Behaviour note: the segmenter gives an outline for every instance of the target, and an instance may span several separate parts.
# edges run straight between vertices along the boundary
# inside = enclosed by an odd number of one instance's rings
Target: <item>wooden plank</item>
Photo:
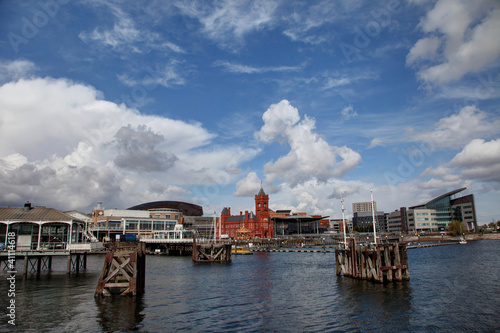
[[[376,249],[376,259],[375,263],[376,275],[374,276],[374,280],[378,282],[383,282],[383,273],[381,269],[380,269],[382,266],[382,260],[381,249],[382,248],[378,247]]]
[[[390,256],[391,247],[389,246],[385,246],[384,249],[384,255],[385,267],[392,267],[391,264],[391,254]],[[387,281],[392,282],[393,279],[392,268],[389,269],[385,271]],[[384,270],[382,269],[381,269],[382,271]]]
[[[399,268],[396,268],[395,277],[395,278],[397,281],[401,281],[402,279],[402,270],[399,266],[401,265],[401,261],[400,252],[399,250],[400,246],[397,242],[394,247],[394,265]]]
[[[131,285],[130,284],[129,282],[109,282],[111,283],[107,283],[103,286],[106,288],[127,288]]]

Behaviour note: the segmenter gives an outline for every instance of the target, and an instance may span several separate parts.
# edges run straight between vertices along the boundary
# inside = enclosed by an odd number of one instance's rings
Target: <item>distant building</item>
[[[269,204],[269,198],[262,187],[255,197],[255,214],[246,210],[244,214],[240,211],[240,215],[231,215],[230,207],[224,207],[221,213],[220,224],[221,235],[227,235],[232,238],[243,238],[247,239],[252,238],[270,238],[274,237],[274,224],[270,217]]]
[[[387,231],[390,233],[405,233],[408,231],[407,216],[406,207],[401,207],[400,209],[390,213],[387,216]]]
[[[373,226],[373,216],[372,212],[354,212],[352,221],[353,223],[353,228],[368,228]],[[386,214],[382,211],[375,212],[376,225],[377,231],[383,231],[383,232],[387,231],[387,227]]]
[[[336,232],[342,233],[344,232],[343,221],[342,219],[330,219],[330,226],[329,230]],[[353,228],[353,222],[346,219],[345,222],[348,232],[352,232]]]
[[[408,223],[414,224],[414,229],[409,229],[409,231],[414,231],[418,232],[427,231],[441,231],[445,230],[450,222],[455,221],[459,221],[463,223],[465,231],[478,230],[474,201],[474,197],[472,194],[461,197],[456,197],[457,194],[465,190],[465,187],[444,194],[429,201],[423,204],[408,208]]]
[[[353,214],[357,212],[372,212],[372,202],[358,202],[356,203],[352,203],[352,210]],[[377,208],[376,201],[373,202],[374,208],[374,210],[377,211]]]

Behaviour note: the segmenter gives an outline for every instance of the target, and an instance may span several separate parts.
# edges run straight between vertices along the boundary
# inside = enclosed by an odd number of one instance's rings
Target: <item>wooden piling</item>
[[[197,243],[195,238],[193,242],[192,259],[195,262],[213,262],[228,263],[232,261],[232,257],[231,251],[232,245],[227,243],[216,243],[212,242],[206,243]]]
[[[409,280],[410,278],[408,264],[408,260],[405,243],[385,243],[373,245],[361,246],[356,245],[355,239],[350,239],[348,243],[349,245],[347,249],[337,247],[335,251],[336,267],[336,274],[361,279],[365,279],[377,282],[387,282]]]
[[[109,245],[108,250],[95,293],[95,297],[118,295],[122,296],[126,295],[130,295],[134,296],[144,292],[145,284],[145,263],[146,259],[145,252],[145,243],[135,242],[117,242]]]

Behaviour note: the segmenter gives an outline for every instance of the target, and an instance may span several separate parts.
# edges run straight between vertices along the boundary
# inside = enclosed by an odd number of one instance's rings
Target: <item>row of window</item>
[[[125,230],[173,230],[176,224],[176,221],[153,221],[133,220],[125,220]]]

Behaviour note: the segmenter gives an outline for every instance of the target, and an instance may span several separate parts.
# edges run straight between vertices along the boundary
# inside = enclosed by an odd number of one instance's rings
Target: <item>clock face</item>
[[[102,210],[101,212],[100,210],[99,215],[101,215],[102,217],[103,213]]]

